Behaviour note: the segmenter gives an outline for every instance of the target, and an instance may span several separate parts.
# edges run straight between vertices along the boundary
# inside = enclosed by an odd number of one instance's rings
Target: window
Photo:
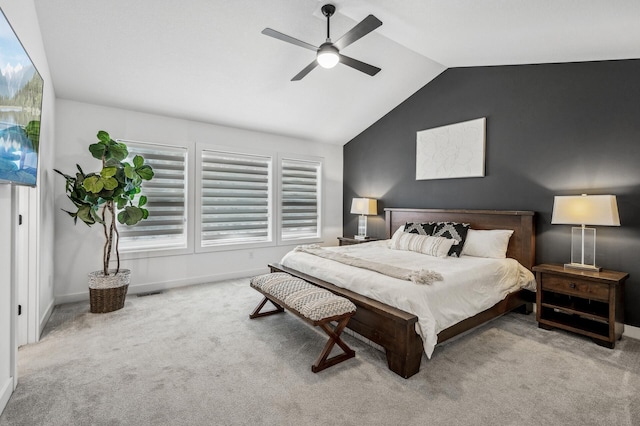
[[[182,147],[142,142],[124,141],[129,148],[129,162],[139,153],[154,168],[154,179],[143,183],[142,192],[148,199],[149,218],[131,227],[119,226],[121,254],[131,258],[193,253],[200,252],[316,242],[320,239],[322,232],[321,220],[322,212],[322,158],[283,154],[268,153],[244,152],[217,146],[186,143]]]
[[[149,250],[183,248],[187,248],[187,148],[139,142],[123,141],[129,148],[129,162],[136,155],[142,155],[155,172],[152,180],[143,182],[142,193],[148,197],[148,201],[145,207],[149,210],[149,217],[133,226],[119,226],[120,240],[120,246],[123,252],[141,250]]]
[[[200,217],[200,247],[210,247],[252,243],[269,243],[273,240],[271,218],[272,158],[268,156],[251,155],[203,149],[200,158]]]
[[[295,159],[283,158],[281,162],[281,222],[280,233],[282,241],[296,240],[314,238],[320,238],[320,202],[321,162]]]

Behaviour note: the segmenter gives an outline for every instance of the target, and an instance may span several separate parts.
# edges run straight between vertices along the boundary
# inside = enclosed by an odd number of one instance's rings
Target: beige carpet
[[[564,332],[538,329],[533,315],[510,314],[436,349],[432,360],[424,359],[421,372],[406,381],[388,370],[383,354],[348,335],[344,338],[356,351],[356,358],[314,375],[309,369],[326,340],[323,334],[289,313],[251,320],[247,316],[262,297],[248,286],[248,279],[171,290],[157,296],[129,297],[123,310],[108,314],[89,314],[87,304],[57,306],[40,343],[19,349],[19,385],[0,418],[0,425],[417,425],[640,425],[640,342],[624,338],[613,351],[598,346],[587,339]]]

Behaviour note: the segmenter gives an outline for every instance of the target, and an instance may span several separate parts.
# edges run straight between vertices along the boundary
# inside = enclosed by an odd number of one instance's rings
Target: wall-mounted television
[[[43,92],[43,80],[35,67],[3,12],[0,9],[0,183],[14,183],[22,185],[35,186],[37,177],[40,128],[41,113]]]

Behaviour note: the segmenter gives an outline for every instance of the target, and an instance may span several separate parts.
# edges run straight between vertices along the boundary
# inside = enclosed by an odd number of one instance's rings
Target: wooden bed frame
[[[418,372],[424,350],[422,340],[415,330],[417,316],[314,277],[278,264],[269,264],[272,272],[286,272],[351,300],[357,307],[356,313],[349,322],[347,327],[384,348],[390,370],[407,379]],[[399,227],[407,222],[430,222],[445,221],[469,223],[472,229],[510,229],[514,231],[508,246],[507,257],[514,258],[529,270],[533,267],[535,260],[535,242],[534,213],[530,211],[464,210],[385,208],[386,235],[388,239]],[[511,294],[491,308],[441,331],[438,335],[438,344],[498,316],[515,309],[528,314],[532,311],[532,294],[525,289]]]

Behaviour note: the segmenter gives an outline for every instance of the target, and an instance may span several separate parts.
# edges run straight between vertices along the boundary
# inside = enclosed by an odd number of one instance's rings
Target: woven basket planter
[[[90,313],[106,313],[118,310],[124,307],[126,295],[130,281],[130,270],[126,269],[121,269],[117,275],[112,275],[116,270],[109,270],[111,275],[105,277],[103,271],[96,271],[89,273]]]

